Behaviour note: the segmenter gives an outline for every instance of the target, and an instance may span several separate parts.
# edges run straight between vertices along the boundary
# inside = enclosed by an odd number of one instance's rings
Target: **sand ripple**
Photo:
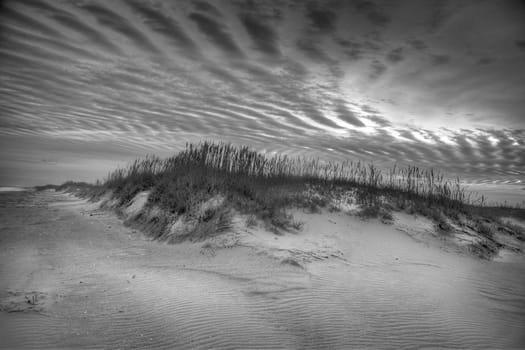
[[[200,253],[200,247],[191,244],[170,246],[142,240],[129,229],[118,226],[112,217],[74,214],[72,209],[48,206],[45,197],[32,198],[24,201],[33,204],[31,218],[26,219],[27,210],[13,208],[0,212],[6,224],[1,232],[0,303],[5,311],[0,313],[2,347],[32,349],[71,348],[127,348],[170,349],[178,348],[263,349],[285,348],[294,349],[402,348],[415,349],[427,347],[466,348],[486,348],[525,347],[525,339],[521,334],[525,318],[524,264],[487,263],[437,250],[423,249],[413,240],[401,235],[389,244],[389,250],[373,253],[374,239],[365,240],[365,235],[358,235],[359,250],[352,250],[357,243],[350,241],[340,244],[347,261],[335,259],[312,263],[305,269],[280,263],[245,247],[218,250],[213,257]],[[23,304],[27,295],[37,295],[37,306],[30,308]],[[11,312],[17,305],[26,307],[28,312]]]

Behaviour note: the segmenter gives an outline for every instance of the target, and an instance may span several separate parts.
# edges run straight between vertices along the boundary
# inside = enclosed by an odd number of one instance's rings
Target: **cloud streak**
[[[471,1],[469,7],[439,0],[434,7],[401,0],[396,7],[384,1],[257,1],[206,2],[202,1],[78,1],[65,3],[38,0],[32,1],[7,1],[0,16],[0,136],[5,140],[0,162],[16,170],[16,164],[44,157],[34,146],[47,151],[56,162],[46,162],[46,168],[73,159],[125,160],[148,153],[170,155],[187,141],[214,139],[247,145],[263,151],[277,151],[294,156],[317,156],[333,160],[364,159],[386,166],[397,163],[436,167],[476,182],[525,182],[525,125],[523,121],[525,86],[525,51],[523,47],[523,22],[515,15],[524,7],[517,3],[501,5]],[[489,12],[497,30],[489,31],[483,19]],[[477,31],[485,34],[483,42],[477,39]],[[102,177],[108,169],[99,169]]]
[[[190,19],[196,23],[200,31],[213,43],[218,47],[228,54],[237,57],[242,58],[244,55],[239,47],[232,37],[227,31],[225,27],[220,23],[207,16],[203,15],[199,13],[193,13],[189,15]]]
[[[262,52],[270,56],[277,57],[281,56],[281,52],[279,46],[279,39],[277,33],[268,25],[258,20],[254,17],[250,15],[241,15],[240,19],[243,25],[255,44],[258,49]]]

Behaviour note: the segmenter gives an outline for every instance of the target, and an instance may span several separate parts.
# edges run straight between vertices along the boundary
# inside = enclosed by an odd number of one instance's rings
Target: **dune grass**
[[[183,212],[189,190],[204,191],[208,193],[221,192],[232,192],[241,194],[246,197],[261,200],[269,189],[277,189],[280,193],[285,187],[288,194],[307,185],[332,189],[337,187],[362,189],[365,194],[388,193],[401,194],[405,197],[422,199],[434,204],[443,204],[455,206],[466,204],[474,204],[477,199],[473,199],[460,184],[459,178],[450,181],[441,173],[433,169],[421,169],[415,166],[397,167],[384,171],[374,165],[348,161],[342,162],[324,162],[318,159],[300,158],[290,158],[279,155],[269,156],[255,152],[246,147],[236,147],[229,144],[204,142],[198,145],[188,144],[185,150],[174,156],[166,159],[151,157],[136,160],[126,168],[119,169],[109,174],[102,186],[111,190],[125,203],[139,191],[151,189],[155,192],[154,198],[162,205]],[[272,200],[282,200],[274,193],[270,193]]]
[[[187,187],[206,187],[209,191],[230,189],[242,187],[248,196],[262,185],[266,188],[284,185],[310,184],[333,188],[337,186],[366,188],[369,192],[378,190],[382,192],[390,191],[424,199],[434,203],[459,204],[473,204],[473,200],[460,184],[459,178],[450,181],[441,173],[433,169],[422,169],[415,166],[397,167],[384,171],[372,164],[348,161],[342,162],[325,162],[318,159],[300,158],[291,158],[279,155],[269,156],[255,152],[246,147],[236,147],[229,144],[204,142],[198,145],[188,144],[185,150],[173,157],[163,159],[152,157],[136,160],[126,168],[119,169],[109,174],[104,183],[105,187],[114,190],[124,201],[132,197],[134,193],[146,189],[171,186],[183,184]]]
[[[128,166],[111,172],[103,181],[93,185],[69,182],[62,185],[57,189],[73,189],[82,195],[95,197],[110,191],[120,206],[126,206],[140,191],[150,191],[148,206],[158,208],[172,218],[184,217],[186,221],[194,223],[181,237],[202,238],[228,228],[231,210],[249,216],[250,226],[259,221],[275,232],[298,229],[300,225],[286,210],[291,207],[298,207],[315,212],[340,200],[346,200],[341,195],[348,192],[361,208],[360,216],[364,218],[377,217],[384,221],[392,220],[391,209],[407,210],[430,217],[444,230],[450,229],[447,218],[458,219],[461,213],[471,213],[473,208],[482,208],[485,200],[467,193],[457,178],[451,180],[435,169],[422,169],[415,166],[399,167],[383,170],[372,164],[348,161],[340,162],[325,162],[318,159],[304,158],[291,158],[281,155],[264,155],[245,147],[238,147],[224,143],[203,142],[196,145],[187,143],[185,150],[172,157],[164,159],[152,156],[136,160]],[[148,228],[154,227],[155,235],[161,236],[168,228],[171,220],[164,218],[149,218]],[[223,198],[220,207],[210,208],[203,214],[202,205],[217,197]]]

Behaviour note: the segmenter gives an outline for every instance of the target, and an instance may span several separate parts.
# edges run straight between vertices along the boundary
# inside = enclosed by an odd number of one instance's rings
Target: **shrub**
[[[488,238],[492,238],[494,236],[495,230],[494,226],[490,223],[480,221],[476,221],[476,228],[477,232],[484,236]]]
[[[380,206],[376,205],[368,205],[364,207],[358,212],[358,216],[363,219],[374,218],[376,218],[380,216],[381,210]]]

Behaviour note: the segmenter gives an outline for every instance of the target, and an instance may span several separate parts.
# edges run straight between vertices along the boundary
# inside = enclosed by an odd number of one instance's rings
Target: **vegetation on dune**
[[[246,147],[235,147],[229,144],[204,142],[196,146],[188,144],[185,150],[173,157],[165,159],[154,157],[137,160],[125,169],[119,169],[110,174],[105,181],[104,186],[115,191],[124,202],[128,200],[139,191],[153,188],[159,191],[174,186],[182,190],[181,185],[186,188],[205,189],[209,192],[218,190],[225,191],[241,191],[245,196],[253,197],[261,186],[265,189],[295,185],[320,185],[326,188],[342,187],[363,188],[368,192],[394,192],[427,200],[431,202],[457,206],[475,202],[460,184],[459,178],[452,181],[445,178],[443,174],[433,169],[426,170],[413,166],[403,168],[395,167],[385,172],[374,165],[351,161],[339,162],[323,162],[318,159],[298,158],[290,158],[279,155],[269,156],[255,152]]]
[[[40,191],[55,190],[59,187],[58,185],[50,184],[45,184],[47,185],[36,186],[33,188],[37,191]]]
[[[74,189],[84,195],[99,196],[110,191],[121,207],[129,204],[139,192],[150,191],[147,207],[161,209],[149,215],[141,214],[135,220],[144,226],[157,237],[176,241],[186,239],[201,239],[228,229],[231,225],[231,213],[235,211],[247,216],[247,224],[253,226],[261,222],[274,231],[299,229],[301,225],[286,212],[289,207],[299,207],[312,212],[317,212],[322,208],[337,210],[343,202],[351,200],[361,208],[359,215],[364,218],[378,217],[386,223],[392,220],[391,211],[395,209],[421,214],[433,219],[439,228],[445,231],[452,229],[451,222],[456,222],[463,216],[473,215],[484,205],[484,200],[472,197],[460,184],[460,179],[449,180],[441,173],[433,169],[423,169],[413,166],[393,168],[385,171],[372,164],[348,161],[342,162],[325,162],[318,159],[292,158],[280,155],[270,156],[253,151],[246,147],[236,147],[230,144],[204,142],[197,145],[187,144],[185,150],[170,158],[162,159],[152,156],[137,160],[125,168],[115,170],[101,183],[90,185],[70,182],[62,185],[57,189]],[[176,220],[187,222],[182,232],[167,234]],[[479,226],[484,235],[493,227]]]

